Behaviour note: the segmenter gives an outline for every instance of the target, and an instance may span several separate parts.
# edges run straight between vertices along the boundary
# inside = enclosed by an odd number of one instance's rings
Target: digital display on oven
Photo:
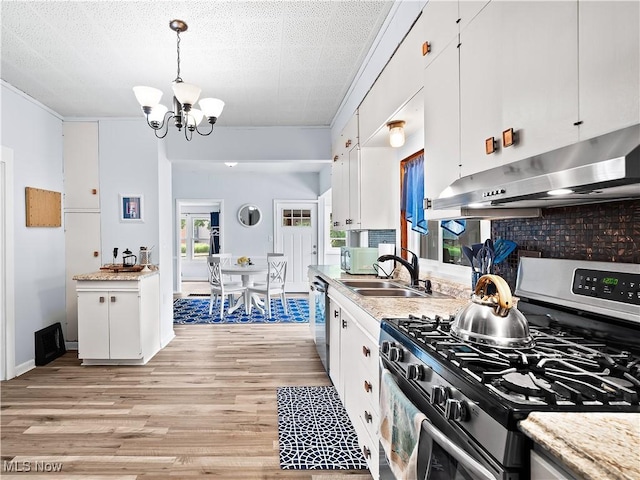
[[[605,299],[630,304],[640,305],[640,274],[628,273],[619,273],[613,274],[609,272],[586,269],[576,269],[573,280],[572,291],[575,294]]]

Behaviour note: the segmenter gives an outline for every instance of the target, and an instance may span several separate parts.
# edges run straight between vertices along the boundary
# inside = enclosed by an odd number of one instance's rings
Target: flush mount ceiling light
[[[395,148],[403,146],[405,142],[405,138],[404,129],[405,121],[398,120],[396,121],[392,121],[387,123],[387,127],[389,128],[389,140],[390,146]]]
[[[229,167],[233,167],[237,165],[237,162],[225,162],[225,165]]]
[[[195,85],[185,83],[180,76],[180,33],[187,30],[188,26],[183,20],[171,20],[169,26],[177,35],[177,75],[172,85],[173,93],[173,111],[169,111],[167,107],[159,103],[162,96],[162,91],[153,87],[143,86],[133,87],[133,91],[146,117],[148,125],[154,130],[156,137],[163,138],[167,135],[170,120],[174,118],[174,124],[179,132],[184,128],[185,138],[190,142],[194,131],[203,136],[211,135],[213,128],[225,105],[222,100],[214,98],[203,98],[198,102],[200,109],[193,108],[199,97],[202,88]],[[203,132],[198,129],[198,125],[205,117],[210,125],[209,132]]]

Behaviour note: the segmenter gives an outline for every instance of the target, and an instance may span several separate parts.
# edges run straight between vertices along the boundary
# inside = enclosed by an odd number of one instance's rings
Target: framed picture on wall
[[[143,200],[143,196],[139,194],[119,194],[120,206],[120,222],[143,222],[144,207]]]

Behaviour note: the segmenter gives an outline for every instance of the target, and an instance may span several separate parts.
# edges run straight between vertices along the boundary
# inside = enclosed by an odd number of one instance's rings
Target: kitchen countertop
[[[636,480],[640,478],[640,413],[572,413],[550,412],[533,412],[519,424],[521,430],[557,459],[586,480]]]
[[[74,275],[71,279],[82,281],[136,281],[145,277],[158,274],[158,270],[154,270],[135,272],[115,272],[107,270],[99,270],[101,271]]]
[[[314,265],[309,267],[312,272],[317,273],[330,282],[330,288],[334,288],[378,320],[387,317],[406,317],[410,314],[432,316],[436,315],[447,316],[468,304],[470,300],[471,290],[463,287],[459,284],[438,279],[432,278],[432,287],[434,291],[450,295],[455,298],[403,297],[366,297],[359,295],[351,289],[342,284],[339,280],[356,279],[377,279],[372,275],[352,275],[344,273],[339,266]],[[396,283],[406,283],[396,279],[392,279]]]

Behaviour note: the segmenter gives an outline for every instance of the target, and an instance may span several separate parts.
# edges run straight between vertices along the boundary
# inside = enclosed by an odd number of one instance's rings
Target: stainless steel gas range
[[[534,411],[595,412],[640,412],[640,265],[546,259],[522,258],[519,268],[516,295],[520,297],[518,308],[526,317],[535,343],[532,347],[506,349],[459,340],[449,331],[454,318],[433,317],[387,318],[381,322],[380,347],[381,367],[390,371],[395,382],[405,395],[428,419],[423,424],[418,465],[419,478],[442,479],[529,479],[529,460],[530,440],[518,430],[518,422]]]

